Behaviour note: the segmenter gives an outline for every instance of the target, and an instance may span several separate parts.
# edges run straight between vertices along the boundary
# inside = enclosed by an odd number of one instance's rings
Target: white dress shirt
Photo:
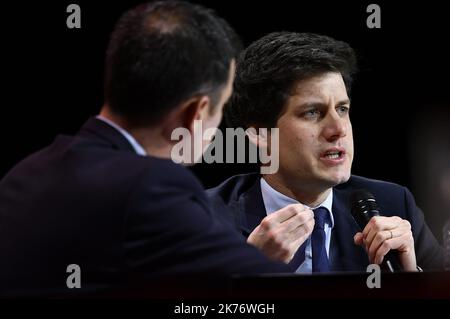
[[[267,216],[268,215],[291,204],[298,204],[299,202],[279,192],[273,188],[261,177],[260,181],[262,196]],[[314,209],[321,206],[327,208],[330,214],[331,225],[325,222],[324,229],[326,236],[326,251],[329,258],[329,251],[331,236],[331,232],[334,225],[334,220],[332,212],[333,192],[331,189],[325,201],[316,207],[312,208],[303,204],[306,207],[310,209]],[[305,260],[296,271],[296,273],[312,273],[312,260],[311,235],[307,240],[305,252]]]

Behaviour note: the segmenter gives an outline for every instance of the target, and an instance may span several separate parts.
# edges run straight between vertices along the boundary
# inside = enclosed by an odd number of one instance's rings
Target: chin
[[[350,177],[350,173],[346,173],[344,174],[340,174],[342,175],[338,176],[335,178],[336,184],[337,185],[344,183],[348,181]]]
[[[333,187],[346,182],[348,181],[350,177],[350,173],[349,172],[347,173],[343,173],[330,175],[325,178],[326,182],[328,183],[330,187]]]

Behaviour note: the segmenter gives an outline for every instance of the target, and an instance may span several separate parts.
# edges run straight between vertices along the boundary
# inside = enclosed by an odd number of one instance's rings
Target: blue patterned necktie
[[[314,214],[315,224],[312,234],[311,238],[312,256],[312,272],[330,272],[330,267],[329,262],[326,250],[326,237],[324,228],[324,224],[329,221],[329,213],[327,208],[323,207],[320,207],[313,210]]]

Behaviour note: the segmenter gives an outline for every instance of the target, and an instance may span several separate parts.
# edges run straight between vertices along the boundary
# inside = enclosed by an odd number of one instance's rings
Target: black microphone
[[[366,190],[362,189],[360,190],[356,190],[352,193],[351,198],[351,213],[353,217],[362,230],[373,216],[380,216],[380,209],[373,195]],[[395,251],[390,250],[384,257],[383,261],[381,265],[382,268],[391,272],[401,271],[402,268]]]

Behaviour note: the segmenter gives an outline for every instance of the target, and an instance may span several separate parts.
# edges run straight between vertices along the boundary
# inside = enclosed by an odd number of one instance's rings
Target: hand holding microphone
[[[355,244],[365,247],[371,263],[379,264],[391,272],[404,270],[405,271],[417,271],[416,259],[414,247],[414,241],[411,230],[411,226],[409,222],[397,216],[388,217],[380,216],[380,210],[373,195],[367,191],[363,190],[359,190],[352,193],[352,215],[363,231],[355,234],[354,239]]]

